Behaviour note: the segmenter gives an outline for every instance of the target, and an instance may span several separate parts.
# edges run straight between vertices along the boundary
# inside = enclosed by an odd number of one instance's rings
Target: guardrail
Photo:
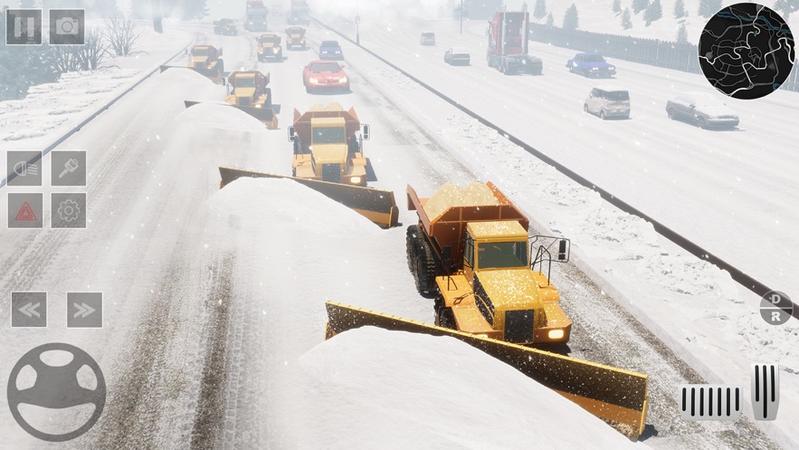
[[[170,62],[185,52],[191,44],[187,44],[161,64],[157,65],[154,69],[147,73],[135,83],[107,102],[100,108],[54,141],[42,150],[42,154],[28,161],[28,163],[35,163],[41,159],[50,152],[89,123],[95,119],[102,113],[107,110],[114,104],[141,84],[152,76],[160,71],[160,66]],[[16,173],[10,173],[0,181],[0,188],[6,186],[8,182],[16,177]]]
[[[728,272],[734,280],[747,289],[762,297],[773,290],[764,283],[758,280],[678,233],[667,226],[575,172],[519,138],[506,131],[501,127],[494,123],[406,71],[332,27],[314,18],[315,22],[339,36],[405,76],[440,98],[489,128],[493,129],[508,140],[557,170],[579,184],[595,191],[607,202],[627,213],[641,218],[652,224],[656,232],[688,252],[699,258],[707,261]],[[791,303],[793,317],[799,320],[799,308],[796,304]]]

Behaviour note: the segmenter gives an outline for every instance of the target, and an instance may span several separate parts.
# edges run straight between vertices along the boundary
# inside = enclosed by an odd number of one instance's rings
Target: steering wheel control
[[[18,424],[29,434],[41,440],[51,442],[65,442],[76,438],[91,430],[102,414],[106,400],[106,383],[102,372],[98,364],[88,353],[77,347],[64,343],[49,343],[34,348],[26,353],[17,361],[10,374],[7,389],[7,400],[12,415]],[[24,417],[19,407],[24,404],[52,410],[60,410],[90,404],[94,406],[91,416],[78,428],[57,433],[45,432],[35,427]],[[73,356],[68,363],[59,367],[48,365],[41,357],[47,352],[65,352]],[[18,388],[18,383],[21,372],[26,367],[32,368],[36,373],[35,381],[31,387],[23,389]],[[77,374],[84,366],[90,369],[95,380],[91,389],[81,385]]]

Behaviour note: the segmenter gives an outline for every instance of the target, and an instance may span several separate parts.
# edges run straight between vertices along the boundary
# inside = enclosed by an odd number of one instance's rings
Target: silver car
[[[679,120],[693,124],[705,129],[714,128],[722,128],[735,129],[739,124],[739,116],[720,100],[713,96],[706,93],[690,93],[685,95],[681,95],[667,101],[666,104],[666,111],[669,118],[675,120]]]
[[[445,51],[444,56],[444,60],[447,64],[454,65],[470,65],[470,54],[466,50],[462,49],[454,48],[450,48]]]
[[[630,115],[630,96],[627,90],[610,87],[595,87],[590,92],[588,97],[584,103],[584,111],[598,116],[604,120],[611,118],[629,119]]]

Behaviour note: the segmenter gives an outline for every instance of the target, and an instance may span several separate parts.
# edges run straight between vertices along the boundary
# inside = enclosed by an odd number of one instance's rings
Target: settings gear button
[[[51,224],[52,228],[86,228],[86,193],[53,193],[51,198],[52,204]]]

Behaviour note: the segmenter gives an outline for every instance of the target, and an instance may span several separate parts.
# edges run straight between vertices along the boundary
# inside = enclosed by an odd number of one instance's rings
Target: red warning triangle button
[[[38,220],[36,215],[33,209],[28,202],[24,202],[19,209],[16,216],[16,221],[25,222],[34,222]]]

